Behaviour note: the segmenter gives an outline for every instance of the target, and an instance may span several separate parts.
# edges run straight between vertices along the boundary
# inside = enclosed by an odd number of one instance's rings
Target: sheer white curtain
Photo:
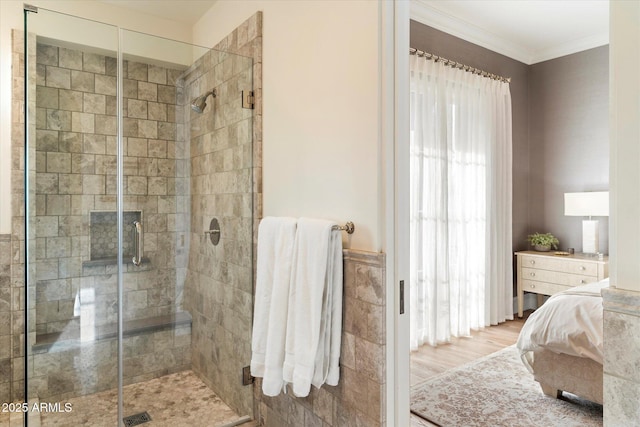
[[[511,102],[509,84],[480,76],[413,55],[410,62],[411,156],[411,348],[415,349],[426,342],[432,345],[449,341],[452,336],[467,336],[471,330],[513,319],[512,286],[512,157]]]

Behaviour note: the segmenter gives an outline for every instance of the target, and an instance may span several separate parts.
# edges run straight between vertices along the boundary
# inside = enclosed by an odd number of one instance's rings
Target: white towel
[[[323,302],[321,328],[319,344],[316,356],[316,364],[312,384],[319,389],[324,382],[335,387],[339,380],[339,362],[342,334],[342,307],[343,275],[342,236],[340,232],[335,231],[331,233],[328,251],[327,272]]]
[[[256,284],[252,340],[252,349],[251,372],[254,377],[263,377],[263,391],[265,395],[272,396],[278,395],[284,387],[282,369],[284,361],[284,356],[290,283],[294,244],[296,232],[296,218],[282,218],[266,217],[261,221],[258,234]]]
[[[316,387],[321,386],[329,375],[337,385],[341,329],[342,273],[341,236],[332,236],[332,227],[335,223],[322,220],[299,218],[294,251],[294,257],[287,328],[286,352],[283,373],[285,381],[292,384],[294,395],[303,397],[308,395],[312,381]],[[340,311],[340,315],[333,311],[334,307]],[[336,263],[336,252],[340,254]],[[333,298],[339,298],[339,303],[335,302]],[[339,284],[335,285],[336,278]]]

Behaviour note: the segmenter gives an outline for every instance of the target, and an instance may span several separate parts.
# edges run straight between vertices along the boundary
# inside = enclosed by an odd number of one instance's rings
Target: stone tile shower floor
[[[230,408],[203,382],[191,371],[182,371],[155,379],[125,386],[123,391],[125,400],[124,415],[128,416],[147,411],[153,420],[140,426],[149,427],[213,427],[230,423],[241,418]],[[63,403],[70,402],[74,409],[68,413],[41,413],[40,423],[30,416],[30,426],[55,427],[81,426],[98,427],[112,427],[116,426],[117,408],[117,390],[111,390],[103,392],[69,399]],[[0,417],[0,427],[11,427],[22,425],[22,419],[14,415],[9,423],[9,416]]]

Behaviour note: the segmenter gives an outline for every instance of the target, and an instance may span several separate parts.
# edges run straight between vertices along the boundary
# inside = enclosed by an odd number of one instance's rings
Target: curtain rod
[[[468,72],[479,75],[483,77],[489,78],[503,82],[510,83],[511,78],[499,76],[482,70],[459,63],[436,55],[419,50],[415,48],[409,48],[410,55],[416,55],[422,57],[428,60],[432,60],[436,62],[443,62],[444,65],[448,65],[452,67],[461,69]]]

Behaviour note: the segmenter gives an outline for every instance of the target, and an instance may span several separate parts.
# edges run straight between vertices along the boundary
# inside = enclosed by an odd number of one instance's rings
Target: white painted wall
[[[73,1],[41,0],[26,1],[0,0],[0,234],[11,233],[10,181],[11,113],[11,65],[11,29],[23,29],[23,6],[25,2],[39,7],[106,23],[141,32],[190,43],[192,35],[192,29],[190,25],[176,22],[153,16],[143,14],[127,9],[94,1],[79,0]],[[99,41],[106,39],[95,32],[96,26],[79,35],[76,42],[83,44],[91,44],[91,37]],[[68,28],[58,28],[63,31],[50,32],[50,36],[64,38],[64,31]],[[109,49],[113,44],[112,39],[107,41]],[[177,62],[165,56],[165,60]],[[154,46],[146,45],[147,51]],[[167,49],[165,45],[161,50]]]
[[[356,232],[348,238],[345,233],[345,246],[362,250],[379,251],[382,244],[382,195],[380,179],[381,157],[379,148],[380,126],[379,6],[378,2],[345,0],[338,2],[317,1],[238,0],[217,2],[194,26],[193,42],[200,45],[213,46],[240,24],[259,10],[263,11],[263,192],[265,216],[303,216],[325,218],[343,222],[351,220],[356,224]]]
[[[640,292],[640,203],[640,131],[640,2],[625,2],[611,1],[610,6],[610,142],[611,149],[610,158],[610,264],[611,283],[618,288]]]

